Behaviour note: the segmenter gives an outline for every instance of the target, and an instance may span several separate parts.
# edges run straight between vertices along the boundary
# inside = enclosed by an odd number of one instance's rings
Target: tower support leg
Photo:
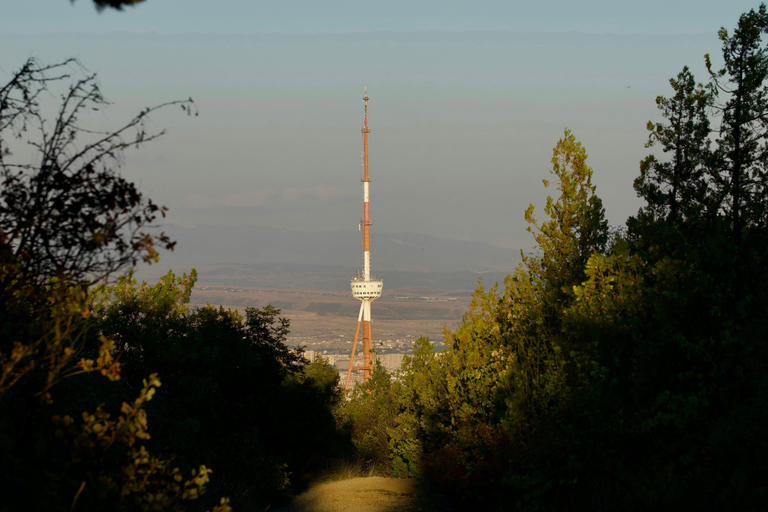
[[[363,340],[364,362],[363,368],[364,376],[364,382],[368,382],[372,376],[373,362],[372,332],[371,317],[371,301],[364,301],[363,304],[365,308],[363,319]]]
[[[364,302],[362,302],[360,310],[355,334],[353,344],[349,367],[348,373],[345,386],[345,391],[348,389],[353,368],[354,361],[357,342],[363,316],[364,310]]]

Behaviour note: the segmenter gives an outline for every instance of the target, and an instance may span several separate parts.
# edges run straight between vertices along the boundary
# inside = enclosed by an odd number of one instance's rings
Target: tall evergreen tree
[[[768,13],[763,3],[757,11],[751,10],[740,17],[737,27],[732,34],[722,27],[718,34],[722,43],[723,67],[719,70],[714,70],[709,54],[705,58],[716,100],[714,107],[721,118],[717,140],[719,170],[712,175],[723,211],[730,223],[732,241],[738,250],[741,244],[744,230],[750,226],[764,226],[768,220],[765,201],[766,169],[768,162],[768,148],[765,141],[768,136],[768,89],[765,84],[768,74],[768,54],[762,37],[768,30]]]
[[[533,205],[529,205],[524,215],[530,226],[526,229],[534,235],[535,241],[542,252],[540,260],[540,272],[549,289],[556,293],[569,293],[570,287],[584,279],[584,266],[592,253],[604,251],[608,237],[608,228],[601,199],[595,195],[595,186],[591,183],[592,170],[586,163],[587,155],[585,149],[566,128],[563,138],[559,140],[553,151],[551,173],[557,177],[560,194],[556,200],[548,196],[544,212],[550,219],[537,226]],[[549,180],[542,180],[546,188],[550,185]],[[532,263],[530,259],[524,257],[524,261]]]
[[[634,186],[639,196],[647,201],[647,205],[641,212],[641,216],[647,219],[674,223],[698,218],[704,212],[707,192],[706,167],[710,158],[709,142],[710,126],[707,110],[712,100],[712,94],[700,84],[696,84],[694,76],[686,65],[676,78],[669,79],[674,95],[669,98],[658,96],[655,101],[667,123],[648,122],[649,137],[646,147],[659,146],[671,159],[662,162],[654,155],[650,155],[641,162],[640,175],[635,181]]]

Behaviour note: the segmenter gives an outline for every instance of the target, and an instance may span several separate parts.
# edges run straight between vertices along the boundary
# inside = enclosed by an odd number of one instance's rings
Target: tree
[[[537,267],[535,271],[545,280],[548,292],[556,294],[569,294],[569,287],[583,279],[585,265],[592,253],[604,251],[608,236],[608,227],[602,202],[595,194],[595,188],[591,183],[592,169],[586,164],[587,154],[581,144],[569,130],[565,128],[564,137],[559,140],[553,151],[551,173],[557,177],[560,194],[556,201],[548,196],[544,212],[550,218],[539,226],[536,222],[533,205],[529,205],[524,215],[529,224],[528,231],[534,234],[534,239],[542,253],[538,263],[534,264],[530,258],[524,258],[527,267]],[[549,187],[549,180],[543,180],[545,187]]]
[[[519,366],[518,370],[509,372],[511,382],[518,381],[510,388],[524,407],[518,407],[514,415],[527,408],[528,421],[537,414],[536,409],[544,411],[561,400],[578,372],[572,366],[570,375],[563,371],[565,363],[583,348],[578,346],[578,338],[565,327],[563,313],[574,301],[574,287],[586,279],[586,265],[592,255],[605,253],[609,234],[604,209],[591,181],[592,170],[586,163],[587,153],[568,128],[553,150],[551,173],[557,177],[560,194],[556,200],[548,196],[544,211],[549,218],[539,225],[534,215],[534,205],[530,205],[524,214],[541,254],[537,256],[523,256],[523,263],[507,280],[503,309],[508,308],[512,311],[510,318],[503,323],[508,326],[508,343],[515,347],[515,364]],[[549,187],[549,180],[543,180],[545,187]],[[520,395],[522,389],[528,396]]]
[[[750,226],[766,226],[768,211],[764,202],[768,181],[768,148],[765,141],[768,134],[768,89],[765,84],[768,74],[768,55],[761,36],[768,31],[768,14],[764,3],[757,10],[752,10],[740,16],[737,27],[731,35],[722,27],[717,35],[722,42],[723,68],[714,71],[709,54],[705,56],[716,101],[713,106],[721,118],[717,141],[718,172],[713,175],[722,210],[729,220],[732,240],[738,253],[740,249],[744,229]]]
[[[675,223],[679,220],[695,220],[703,214],[706,207],[707,191],[707,166],[710,162],[710,125],[707,111],[712,102],[712,93],[696,82],[687,66],[670,83],[675,95],[670,98],[657,96],[656,103],[668,124],[648,122],[649,137],[646,147],[660,145],[664,153],[671,153],[670,161],[661,161],[651,154],[640,163],[640,175],[635,181],[634,186],[639,196],[646,200],[648,204],[643,213],[660,222]]]
[[[107,8],[114,9],[120,11],[126,6],[135,6],[135,5],[143,2],[145,0],[93,0],[95,5],[96,9],[100,12]],[[75,2],[75,0],[70,0],[71,4]]]
[[[436,352],[433,344],[426,337],[421,337],[414,343],[413,356],[405,356],[398,374],[398,381],[393,386],[398,408],[394,428],[390,429],[390,446],[393,456],[393,472],[395,476],[406,477],[418,477],[424,452],[430,453],[449,442],[451,432],[447,374],[446,359]]]
[[[118,174],[123,150],[138,147],[163,135],[165,131],[149,132],[146,127],[148,116],[159,109],[178,104],[188,113],[192,112],[192,100],[170,102],[145,109],[124,125],[112,131],[95,131],[87,127],[83,118],[91,112],[104,110],[109,104],[102,95],[95,75],[87,73],[77,61],[72,59],[53,65],[43,65],[30,58],[0,89],[0,263],[13,265],[29,279],[39,285],[54,277],[77,283],[94,283],[121,269],[141,261],[150,262],[158,260],[157,248],[172,249],[175,244],[164,234],[152,235],[144,231],[160,215],[164,216],[166,210],[141,194],[135,185]],[[59,86],[64,86],[59,107],[51,117],[47,117],[46,98]],[[36,151],[31,163],[25,160],[25,145]],[[17,277],[5,274],[0,283],[4,288]]]
[[[588,372],[580,366],[588,349],[580,345],[580,335],[568,329],[566,311],[576,298],[574,288],[586,278],[586,262],[605,251],[608,234],[603,208],[591,182],[592,170],[586,165],[586,151],[568,129],[553,150],[551,173],[557,177],[558,197],[547,197],[545,222],[537,223],[532,205],[524,212],[540,253],[523,256],[523,263],[505,281],[505,288],[478,286],[457,330],[445,333],[447,349],[436,359],[422,342],[401,370],[402,378],[397,392],[400,411],[390,432],[397,471],[405,475],[417,470],[442,493],[467,507],[502,508],[511,501],[533,507],[544,492],[556,488],[583,469],[582,452],[566,442],[573,437],[561,424],[573,411],[575,394],[588,384]],[[552,454],[570,450],[568,464],[555,464]]]
[[[348,402],[344,405],[342,410],[343,422],[349,433],[357,454],[362,463],[370,468],[371,474],[375,469],[384,474],[390,475],[392,471],[392,451],[390,447],[390,430],[394,427],[396,411],[396,398],[393,391],[391,377],[377,360],[370,381],[353,387],[347,394]]]
[[[191,309],[188,304],[196,277],[194,270],[190,275],[175,276],[171,271],[154,284],[137,283],[130,273],[113,285],[102,287],[91,312],[97,329],[114,340],[124,368],[121,393],[128,396],[141,386],[144,372],[150,369],[162,376],[164,388],[156,400],[157,409],[151,409],[157,449],[170,448],[182,468],[194,467],[203,460],[215,469],[211,492],[229,494],[235,507],[267,506],[284,499],[293,490],[299,490],[308,474],[349,450],[347,441],[337,427],[334,410],[341,400],[337,372],[321,360],[309,365],[299,352],[286,346],[290,323],[275,307],[247,308],[243,317],[236,311],[211,306]]]
[[[72,78],[79,66],[74,59],[44,67],[31,59],[0,88],[0,355],[0,493],[3,497],[0,510],[34,509],[45,510],[187,510],[189,502],[204,492],[210,470],[200,465],[187,481],[169,459],[146,450],[149,435],[146,406],[161,383],[156,374],[148,375],[122,402],[106,399],[121,376],[121,367],[114,354],[115,342],[89,329],[90,284],[141,259],[157,259],[155,245],[168,247],[173,244],[163,235],[155,237],[141,232],[162,209],[143,197],[132,184],[115,173],[121,151],[158,137],[142,127],[150,108],[114,132],[94,132],[80,123],[85,112],[106,106],[93,74]],[[62,100],[52,119],[44,114],[49,94]],[[25,144],[33,148],[32,164],[13,161],[14,151],[23,155]],[[229,511],[226,498],[215,509]],[[52,94],[63,84],[65,90],[60,96]],[[190,102],[180,102],[186,110]]]

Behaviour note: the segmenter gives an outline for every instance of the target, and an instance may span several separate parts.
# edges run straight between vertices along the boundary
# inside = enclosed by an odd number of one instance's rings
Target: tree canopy
[[[707,55],[708,82],[699,84],[687,66],[670,82],[671,96],[656,98],[660,120],[648,122],[647,148],[660,149],[642,160],[634,189],[646,204],[623,226],[608,229],[584,148],[568,129],[554,147],[551,172],[558,193],[547,199],[541,220],[532,205],[524,213],[537,247],[502,285],[478,287],[458,329],[445,335],[447,348],[437,355],[428,340],[420,340],[393,383],[380,383],[369,392],[388,398],[354,397],[349,409],[369,411],[362,421],[386,417],[388,445],[382,452],[396,475],[419,475],[437,510],[755,510],[763,508],[768,489],[760,476],[768,450],[763,434],[768,428],[768,344],[768,266],[765,183],[768,52],[764,38],[768,25],[765,5],[742,15],[734,31],[720,30],[724,67],[715,71]],[[353,440],[362,446],[364,437],[353,430]],[[385,403],[395,411],[378,411]]]
[[[338,428],[333,411],[341,399],[337,374],[322,361],[311,364],[284,344],[291,324],[272,306],[239,312],[210,307],[189,310],[188,304],[197,275],[166,275],[155,285],[135,282],[131,269],[139,262],[157,262],[160,250],[173,248],[173,241],[151,229],[157,217],[165,212],[119,173],[122,152],[140,147],[164,134],[145,130],[147,117],[159,108],[178,105],[188,114],[195,112],[191,99],[147,108],[115,130],[100,132],[89,127],[88,114],[108,107],[94,76],[73,59],[49,66],[30,59],[0,89],[0,398],[0,510],[231,511],[231,503],[247,509],[265,509],[306,485],[306,474],[349,452],[347,436]],[[49,97],[61,100],[52,110]],[[32,147],[32,158],[22,150]]]
[[[101,11],[105,9],[112,9],[120,11],[127,6],[135,6],[140,3],[144,2],[144,0],[93,0],[95,6],[98,11]],[[75,2],[75,0],[70,0],[71,4]]]
[[[109,104],[100,91],[96,76],[88,72],[74,59],[51,65],[43,65],[31,58],[0,89],[0,260],[11,263],[40,285],[51,277],[65,278],[74,282],[97,282],[117,271],[140,261],[150,262],[158,260],[157,248],[170,249],[175,245],[167,236],[144,231],[167,210],[143,196],[136,186],[118,173],[124,151],[139,147],[163,135],[165,131],[151,132],[146,129],[146,120],[154,111],[176,104],[190,114],[194,105],[190,100],[172,102],[144,109],[127,123],[112,131],[95,131],[87,126],[88,115],[105,110]],[[59,107],[52,114],[41,100],[54,89],[63,90]],[[35,158],[27,160],[25,147],[31,147],[36,153]]]
[[[537,248],[501,283],[479,284],[458,328],[445,331],[446,350],[438,354],[428,339],[419,338],[395,379],[377,366],[370,381],[342,396],[335,371],[321,359],[311,364],[285,344],[291,323],[275,307],[247,308],[243,314],[219,307],[188,307],[197,274],[163,276],[156,284],[137,283],[129,269],[138,261],[152,261],[173,242],[148,230],[162,210],[119,175],[120,153],[160,136],[143,130],[148,108],[117,130],[99,134],[86,128],[84,113],[106,105],[94,80],[73,61],[47,66],[29,60],[0,90],[0,462],[0,510],[230,510],[230,503],[254,510],[280,503],[335,457],[358,457],[365,467],[400,477],[418,476],[435,510],[759,510],[765,507],[768,416],[768,224],[767,179],[768,11],[762,6],[741,16],[734,31],[720,30],[724,67],[715,70],[707,55],[708,81],[699,84],[687,66],[670,82],[670,97],[658,97],[659,119],[648,123],[647,147],[659,150],[642,160],[634,188],[645,204],[624,226],[608,227],[585,149],[569,129],[555,144],[545,188],[553,187],[539,219],[533,204],[523,212]],[[49,118],[40,106],[41,94],[63,85],[60,108]],[[18,144],[26,142],[38,154],[34,164],[16,160]],[[107,284],[103,278],[117,273],[125,275]],[[191,102],[178,103],[189,113]]]

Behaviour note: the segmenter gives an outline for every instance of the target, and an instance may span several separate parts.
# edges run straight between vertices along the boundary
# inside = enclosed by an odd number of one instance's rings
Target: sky
[[[288,0],[268,3],[249,0],[149,0],[123,11],[97,12],[90,0],[32,0],[5,4],[0,19],[0,82],[31,56],[48,63],[75,56],[88,70],[98,73],[102,91],[114,106],[88,120],[98,127],[117,127],[145,106],[192,97],[200,114],[189,118],[175,108],[152,115],[152,126],[169,131],[162,139],[126,154],[122,172],[154,200],[169,207],[168,223],[194,228],[199,225],[254,226],[312,232],[356,229],[362,210],[360,167],[363,88],[369,87],[372,240],[374,251],[376,233],[408,232],[515,249],[531,245],[522,212],[532,202],[540,213],[547,193],[541,181],[549,177],[551,151],[567,126],[583,144],[611,225],[620,225],[642,205],[631,187],[645,154],[646,122],[661,120],[654,105],[656,96],[669,93],[668,80],[688,64],[699,81],[706,81],[703,54],[711,53],[716,64],[720,47],[716,30],[734,27],[740,14],[759,4],[740,1],[652,1],[640,2],[546,0],[541,2],[421,0],[374,2]]]

